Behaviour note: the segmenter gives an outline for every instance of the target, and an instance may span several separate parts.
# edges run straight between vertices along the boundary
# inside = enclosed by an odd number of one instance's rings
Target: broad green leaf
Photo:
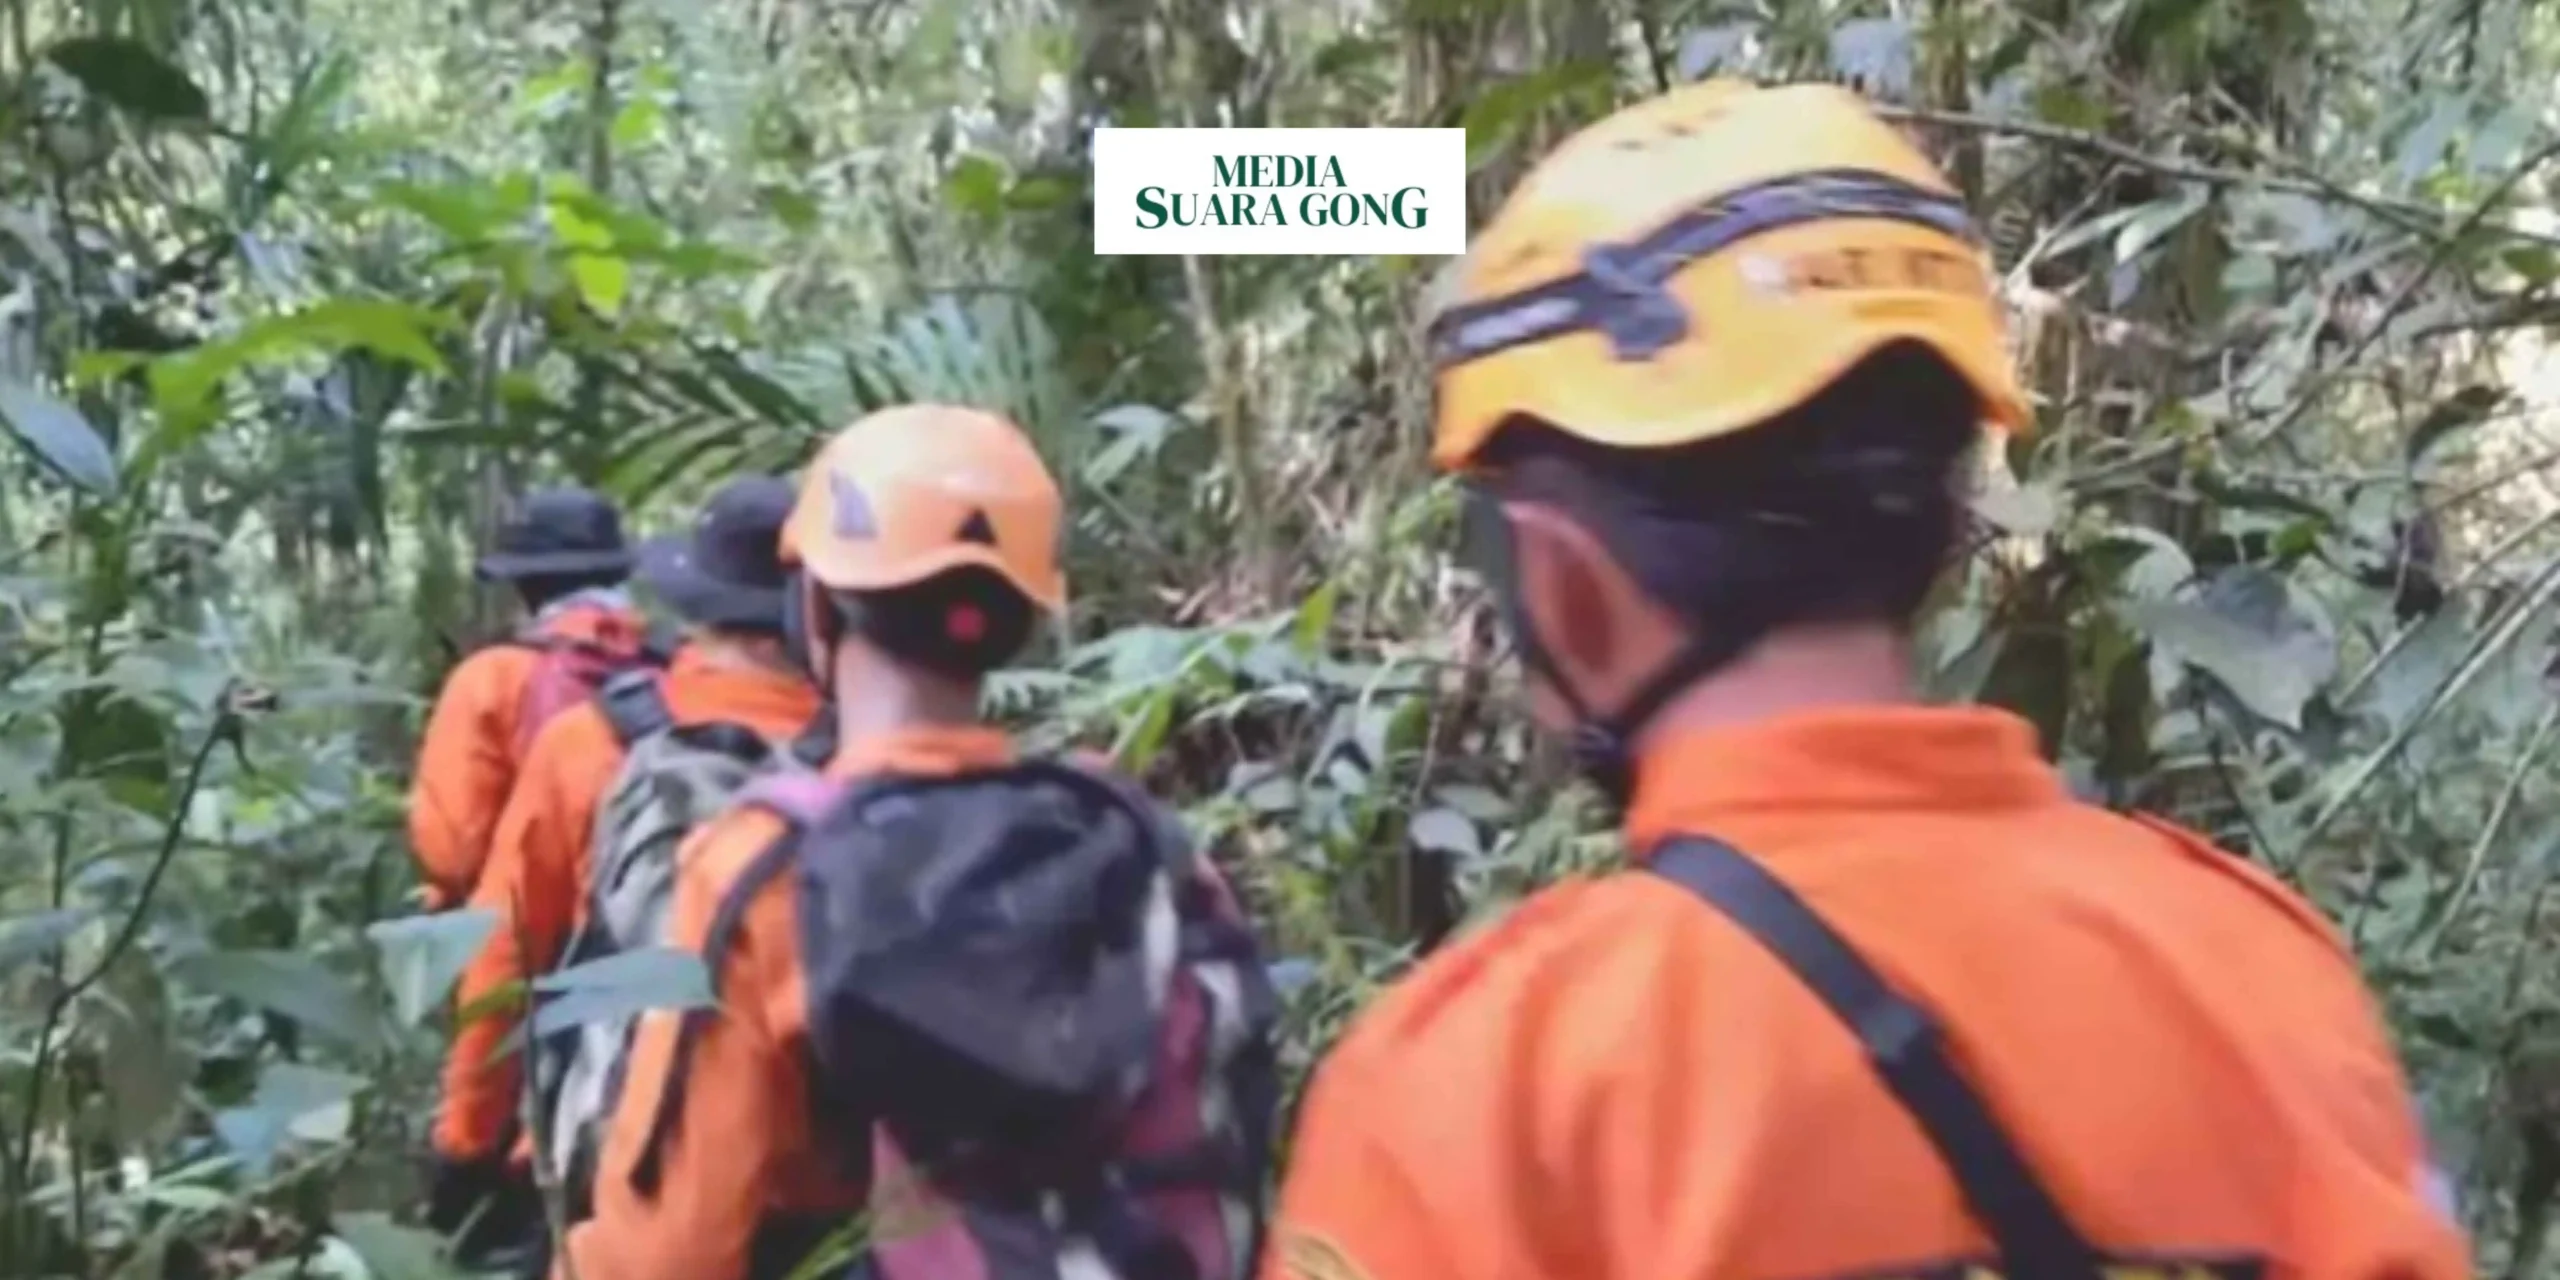
[[[2436,102],[2427,115],[2404,139],[2396,157],[2394,166],[2399,183],[2404,186],[2413,185],[2433,171],[2443,161],[2445,150],[2469,120],[2469,101],[2460,97],[2447,97]]]
[[[2113,210],[2074,227],[2056,236],[2043,247],[2038,256],[2040,260],[2059,258],[2106,238],[2148,213],[2174,205],[2176,201],[2172,199]]]
[[[2506,249],[2500,256],[2500,260],[2534,286],[2546,286],[2560,279],[2560,255],[2545,245],[2519,245]]]
[[[1083,469],[1083,479],[1096,486],[1110,486],[1140,460],[1153,456],[1169,438],[1188,425],[1184,419],[1150,405],[1125,404],[1101,412],[1093,417],[1093,425],[1110,434],[1111,440],[1092,456]]]
[[[568,265],[571,276],[587,305],[608,318],[618,316],[627,293],[629,278],[629,264],[618,256],[596,253],[579,253],[571,256]]]
[[[707,969],[697,954],[672,947],[649,947],[626,951],[544,975],[531,984],[536,997],[531,1030],[537,1036],[584,1023],[630,1017],[651,1009],[686,1009],[712,1006],[715,1001]]]
[[[944,182],[944,194],[953,206],[973,217],[992,220],[1001,215],[1006,178],[1004,167],[993,158],[973,153],[959,158]]]
[[[61,41],[46,49],[44,56],[80,83],[89,92],[138,117],[156,121],[203,121],[210,115],[210,104],[204,92],[182,71],[140,42],[113,36],[81,36]]]
[[[2126,15],[2122,46],[2135,57],[2159,57],[2164,51],[2158,46],[2176,42],[2191,29],[2198,19],[2211,8],[2210,0],[2142,0]]]
[[[1481,837],[1475,825],[1464,815],[1451,808],[1432,808],[1415,815],[1409,827],[1409,838],[1418,848],[1469,860],[1483,856]]]
[[[471,243],[491,236],[502,224],[524,215],[527,205],[503,198],[498,189],[466,184],[431,186],[394,182],[376,187],[377,199],[423,218],[454,242]]]
[[[208,1213],[226,1210],[236,1202],[230,1194],[216,1188],[197,1185],[156,1183],[143,1188],[136,1194],[142,1202],[172,1209],[185,1213]]]
[[[551,70],[527,80],[519,91],[519,100],[525,110],[538,112],[561,100],[582,92],[592,83],[594,77],[584,56],[572,56]]]
[[[2335,641],[2298,610],[2281,578],[2250,565],[2216,572],[2196,599],[2136,602],[2126,608],[2129,621],[2176,657],[2206,672],[2250,710],[2268,720],[2299,732],[2303,706],[2337,670]]]
[[[767,186],[760,194],[766,207],[784,227],[795,232],[804,232],[815,226],[820,216],[817,202],[803,192],[777,186]]]
[[[53,952],[71,937],[90,916],[85,909],[68,908],[34,914],[0,919],[0,978],[18,966]]]
[[[2445,609],[2428,618],[2414,634],[2392,651],[2370,678],[2361,701],[2393,731],[2401,730],[2424,707],[2470,652],[2476,632],[2458,610]]]
[[[567,194],[550,202],[549,215],[553,234],[560,243],[573,249],[600,250],[612,247],[617,239],[605,218],[595,215],[602,212],[593,201],[582,202]]]
[[[214,1115],[215,1132],[253,1169],[263,1169],[288,1140],[331,1144],[345,1139],[351,1129],[354,1099],[368,1084],[363,1077],[286,1062],[270,1063],[261,1073],[250,1103]]]
[[[2189,187],[2177,197],[2147,205],[2117,233],[2113,252],[2118,263],[2130,263],[2155,244],[2189,220],[2206,205],[2210,195],[2207,188],[2199,185]]]
[[[468,1274],[443,1261],[443,1241],[434,1234],[394,1222],[388,1215],[379,1213],[350,1213],[338,1215],[331,1224],[336,1236],[358,1255],[375,1280],[468,1280]]]
[[[665,111],[655,99],[643,98],[626,103],[618,112],[611,128],[611,139],[617,146],[626,148],[635,147],[653,138],[662,126]]]
[[[1502,823],[1514,814],[1514,803],[1490,788],[1468,784],[1451,784],[1435,788],[1432,795],[1436,801],[1478,823]]]
[[[2051,483],[2039,481],[2020,484],[1985,486],[1974,495],[1972,506],[1977,514],[2014,537],[2037,538],[2052,532],[2060,520],[2062,510],[2060,489]]]
[[[454,325],[451,316],[416,305],[387,299],[340,297],[327,299],[293,312],[260,320],[229,339],[155,361],[149,371],[156,401],[164,414],[184,418],[199,412],[222,382],[241,369],[275,356],[356,348],[439,375],[447,367],[430,336]],[[182,443],[193,434],[184,431],[170,444]]]
[[[1558,63],[1521,76],[1496,82],[1479,92],[1464,112],[1459,123],[1466,131],[1468,164],[1472,168],[1509,144],[1525,125],[1546,111],[1587,105],[1608,92],[1613,82],[1613,68],[1594,59]]]
[[[1334,578],[1326,581],[1305,599],[1295,614],[1292,630],[1293,643],[1300,654],[1313,655],[1323,651],[1330,634],[1340,595],[1340,579]]]
[[[118,484],[115,460],[104,440],[76,408],[36,388],[23,383],[0,379],[0,417],[39,460],[69,481],[100,495],[112,493]]]
[[[1167,684],[1146,697],[1141,713],[1128,721],[1110,754],[1133,773],[1143,773],[1152,763],[1158,751],[1163,747],[1171,728],[1176,701],[1176,688]]]
[[[2515,102],[2499,111],[2466,141],[2466,160],[2473,175],[2503,172],[2514,163],[2539,122],[2540,111],[2537,103]]]
[[[392,996],[395,1014],[404,1025],[417,1025],[429,1011],[446,998],[461,973],[489,937],[497,924],[497,914],[483,909],[467,909],[379,922],[366,928],[366,935],[377,945],[382,979]]]
[[[2097,130],[2106,124],[2107,108],[2103,101],[2060,79],[2038,85],[2031,97],[2032,109],[2037,118],[2054,125],[2081,130]]]
[[[376,1023],[371,1010],[355,989],[313,957],[301,953],[277,951],[202,952],[177,960],[170,968],[175,981],[204,993],[232,998],[293,1019],[351,1045],[368,1047],[376,1038]]]
[[[2270,291],[2276,286],[2278,278],[2277,266],[2273,259],[2263,254],[2250,253],[2236,256],[2225,265],[2222,274],[2222,285],[2225,290],[2237,294],[2260,294]]]

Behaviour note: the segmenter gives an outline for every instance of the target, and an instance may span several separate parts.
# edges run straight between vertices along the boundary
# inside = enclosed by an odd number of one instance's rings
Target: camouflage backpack
[[[613,676],[598,694],[598,703],[625,752],[624,762],[601,798],[591,839],[586,921],[564,952],[560,968],[587,963],[632,949],[666,945],[679,846],[692,830],[725,808],[748,783],[767,774],[814,770],[832,753],[832,716],[825,711],[791,742],[771,742],[745,726],[727,722],[676,724],[667,708],[653,672],[635,671]],[[536,1049],[536,1095],[546,1120],[542,1158],[567,1190],[572,1218],[584,1216],[603,1131],[622,1086],[623,1062],[636,1018],[614,1018],[582,1023],[551,1034]]]
[[[713,919],[704,955],[723,955],[755,894],[786,874],[798,899],[799,953],[807,988],[812,1113],[825,1146],[872,1195],[868,1253],[849,1274],[869,1280],[1056,1280],[1245,1280],[1254,1265],[1279,1098],[1274,1035],[1279,1006],[1252,934],[1226,887],[1168,812],[1123,779],[1061,762],[1032,761],[949,777],[883,777],[848,783],[807,774],[760,779],[744,798],[784,818],[786,833],[742,874]],[[642,1195],[654,1194],[680,1105],[692,1045],[710,1011],[690,1012],[679,1031],[674,1069],[631,1177]],[[782,1274],[837,1224],[786,1216],[759,1224],[755,1275]]]

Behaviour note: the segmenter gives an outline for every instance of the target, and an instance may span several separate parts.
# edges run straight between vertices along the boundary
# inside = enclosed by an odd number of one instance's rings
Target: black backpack
[[[1122,1280],[1245,1280],[1256,1258],[1279,1093],[1273,1038],[1279,1009],[1256,943],[1231,898],[1169,814],[1122,779],[1060,763],[1033,761],[949,777],[882,777],[851,784],[793,775],[759,780],[747,797],[786,819],[786,833],[744,873],[714,920],[705,954],[722,955],[753,896],[787,872],[799,897],[801,966],[808,986],[813,1113],[883,1212],[913,1200],[914,1221],[883,1224],[863,1266],[881,1280],[926,1280],[959,1265],[990,1280],[1057,1276],[1061,1257],[1090,1249]],[[650,1190],[700,1015],[690,1015],[659,1115],[633,1177]]]

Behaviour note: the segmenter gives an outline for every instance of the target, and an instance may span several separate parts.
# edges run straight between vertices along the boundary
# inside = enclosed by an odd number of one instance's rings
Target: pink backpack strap
[[[739,801],[774,813],[795,827],[806,827],[813,824],[846,791],[846,784],[817,773],[787,771],[759,776],[740,792]]]

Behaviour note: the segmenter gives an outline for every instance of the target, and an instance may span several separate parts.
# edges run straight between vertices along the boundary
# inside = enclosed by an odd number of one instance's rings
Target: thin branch
[[[2504,829],[2528,777],[2534,773],[2560,717],[2560,703],[2545,707],[2528,741],[2511,768],[2492,809],[2475,840],[2459,880],[2435,914],[2435,921],[2424,937],[2424,953],[2430,960],[2438,953],[2458,911],[2476,887],[2490,849]]]
[[[2024,138],[2104,156],[2154,174],[2219,187],[2249,187],[2292,194],[2356,207],[2411,231],[2436,235],[2447,211],[2438,206],[2368,195],[2315,176],[2296,177],[2215,166],[2158,155],[2088,130],[2033,121],[1989,117],[1971,113],[1878,104],[1877,112],[1889,119],[1932,126]],[[2485,215],[2512,185],[2512,179],[2539,164],[2539,158],[2526,164],[2477,208],[2462,227],[2443,239],[2452,240],[2476,230],[2487,230],[2504,237],[2560,247],[2560,236],[2485,221]]]
[[[175,800],[153,863],[142,881],[123,926],[90,969],[55,999],[63,1006],[97,984],[127,949],[137,940],[158,887],[183,842],[187,815],[198,792],[213,751],[239,731],[238,713],[231,706],[231,691],[227,688],[217,701],[216,717],[192,757]]]
[[[2436,243],[2425,262],[2401,284],[2373,322],[2337,361],[2323,362],[2324,371],[2281,418],[2251,436],[2250,443],[2260,443],[2283,433],[2303,416],[2336,376],[2336,370],[2353,368],[2388,331],[2394,321],[2412,305],[2418,293],[2450,259],[2456,245],[2487,224],[2488,215],[2523,179],[2560,155],[2560,139],[2545,144],[2508,171],[2450,234]]]

